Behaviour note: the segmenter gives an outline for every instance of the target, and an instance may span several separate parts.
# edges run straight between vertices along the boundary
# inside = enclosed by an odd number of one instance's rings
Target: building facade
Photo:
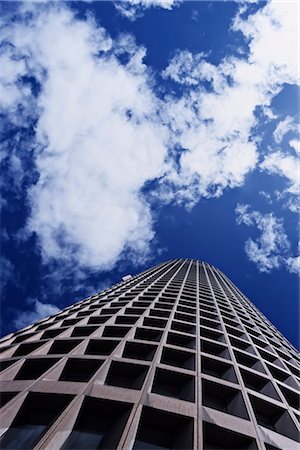
[[[218,270],[209,264],[193,260],[177,259],[158,265],[134,277],[125,277],[121,283],[71,306],[54,315],[0,340],[1,398],[0,449],[74,450],[93,449],[145,450],[156,449],[200,450],[219,449],[297,450],[299,434],[299,354],[255,306]]]

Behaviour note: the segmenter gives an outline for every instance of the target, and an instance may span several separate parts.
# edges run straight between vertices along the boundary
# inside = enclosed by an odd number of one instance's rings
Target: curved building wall
[[[193,260],[177,259],[158,265],[109,289],[73,305],[52,316],[0,340],[1,400],[0,449],[136,449],[176,449],[180,450],[221,449],[297,450],[299,434],[299,355],[291,345],[247,298],[218,270],[208,264]]]

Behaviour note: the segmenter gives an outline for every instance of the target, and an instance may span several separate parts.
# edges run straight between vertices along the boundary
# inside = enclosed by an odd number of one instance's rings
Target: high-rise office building
[[[221,449],[296,450],[298,446],[299,428],[299,356],[296,350],[247,298],[220,271],[208,264],[193,260],[177,259],[158,265],[134,277],[124,277],[124,281],[98,294],[73,305],[48,318],[4,338],[0,341],[2,378],[1,387],[1,449],[81,449],[176,449],[180,450]]]

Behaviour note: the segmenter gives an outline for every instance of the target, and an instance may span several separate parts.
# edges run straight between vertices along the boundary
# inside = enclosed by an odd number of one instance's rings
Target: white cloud
[[[245,250],[249,260],[256,264],[260,272],[269,272],[273,269],[277,269],[284,266],[291,272],[296,272],[297,265],[299,261],[298,257],[291,257],[289,254],[290,244],[283,225],[283,220],[276,217],[271,213],[264,215],[257,211],[252,210],[249,205],[242,204],[238,204],[235,210],[237,216],[236,220],[239,225],[244,224],[249,227],[254,227],[261,233],[256,240],[249,238],[245,244]]]
[[[287,258],[286,263],[288,270],[293,273],[299,273],[300,275],[300,256],[296,256],[298,257],[291,257]]]
[[[297,155],[300,155],[300,139],[293,139],[289,141],[289,146],[295,151]]]
[[[10,101],[8,112],[14,113],[20,104],[28,106],[27,97],[16,80],[24,74],[24,65],[17,64],[21,60],[26,62],[26,75],[34,75],[42,87],[34,105],[30,105],[30,116],[37,115],[35,150],[36,167],[39,173],[38,182],[30,189],[29,196],[32,212],[27,226],[30,231],[37,233],[44,260],[59,259],[96,269],[111,269],[125,250],[135,260],[143,260],[149,254],[149,244],[154,237],[150,208],[139,192],[145,182],[163,174],[166,151],[166,134],[157,116],[158,102],[152,93],[150,80],[142,60],[145,53],[144,49],[135,47],[131,40],[124,38],[114,44],[102,28],[97,27],[93,20],[80,21],[64,6],[40,6],[32,11],[32,6],[25,5],[31,12],[2,30],[2,37],[13,45],[14,52],[9,51],[5,56],[13,67],[6,71],[13,73],[12,88],[16,90]],[[121,65],[115,55],[123,51],[125,43],[129,44],[128,65]]]
[[[28,303],[34,303],[34,309],[31,311],[26,311],[20,312],[16,318],[13,322],[16,329],[20,329],[26,327],[26,326],[44,318],[52,315],[58,312],[59,310],[55,305],[42,303],[37,300],[31,301]]]
[[[299,160],[296,156],[289,154],[284,153],[280,151],[275,151],[275,152],[268,154],[260,165],[260,168],[267,171],[268,173],[272,173],[280,175],[288,180],[289,184],[287,191],[293,194],[297,194],[300,192],[299,179]]]
[[[297,126],[295,123],[294,118],[290,116],[286,116],[283,120],[278,123],[273,134],[275,142],[279,145],[281,143],[284,137],[288,132],[297,130]]]
[[[116,0],[114,4],[116,8],[119,12],[130,20],[133,21],[140,17],[146,9],[153,7],[157,7],[169,10],[181,3],[181,0],[120,0],[122,1]]]
[[[177,179],[172,173],[168,179],[187,197],[188,203],[192,197],[197,202],[197,196],[219,196],[226,187],[234,187],[242,185],[247,174],[256,167],[258,159],[259,140],[255,134],[255,126],[259,123],[254,112],[259,108],[267,113],[266,120],[274,120],[274,115],[270,114],[270,104],[273,97],[278,94],[286,83],[293,84],[299,82],[297,71],[297,4],[288,2],[271,2],[246,18],[241,13],[234,19],[232,32],[241,32],[249,45],[249,57],[226,57],[216,66],[205,61],[203,54],[192,54],[185,50],[177,53],[163,72],[163,76],[171,78],[185,87],[181,99],[170,97],[166,107],[165,114],[178,138],[179,144],[185,149],[180,158],[181,171]],[[210,84],[210,89],[203,89],[203,79]],[[176,200],[181,199],[176,191]],[[243,13],[247,6],[242,6]]]

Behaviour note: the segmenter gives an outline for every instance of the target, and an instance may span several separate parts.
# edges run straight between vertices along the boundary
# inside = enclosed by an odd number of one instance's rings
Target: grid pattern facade
[[[299,426],[299,355],[293,347],[252,303],[218,270],[209,264],[193,260],[179,259],[164,263],[71,306],[50,317],[0,340],[1,400],[0,449],[129,449],[139,450],[154,449],[225,449],[294,450],[298,448]]]

